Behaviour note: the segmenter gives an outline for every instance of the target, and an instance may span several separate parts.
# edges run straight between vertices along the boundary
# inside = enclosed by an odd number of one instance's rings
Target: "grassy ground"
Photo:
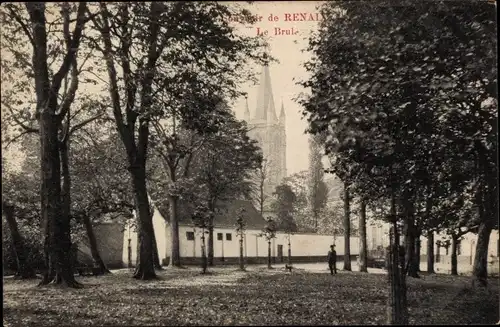
[[[111,276],[78,278],[85,285],[84,289],[71,290],[58,288],[53,286],[36,288],[36,281],[18,281],[8,278],[4,280],[4,326],[161,325],[289,325],[385,324],[387,284],[385,275],[341,272],[335,277],[323,272],[308,272],[299,269],[290,274],[280,269],[269,271],[258,267],[248,272],[237,272],[234,267],[212,269],[211,274],[202,276],[196,268],[168,270],[159,273],[160,281],[142,282],[131,279],[129,270],[115,271]],[[411,324],[490,324],[499,321],[498,284],[492,280],[489,290],[472,290],[468,278],[443,275],[425,276],[418,280],[409,279],[409,291],[408,298]]]

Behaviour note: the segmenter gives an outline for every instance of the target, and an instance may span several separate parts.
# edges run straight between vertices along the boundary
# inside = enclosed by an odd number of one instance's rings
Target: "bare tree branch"
[[[6,7],[10,14],[14,19],[20,26],[28,38],[32,46],[35,46],[35,43],[32,35],[28,27],[22,19],[14,10],[11,6],[12,5],[6,5]]]
[[[118,90],[118,83],[117,74],[114,61],[112,54],[112,46],[109,23],[109,17],[111,16],[107,8],[105,3],[100,3],[100,11],[102,18],[102,27],[98,22],[98,16],[91,18],[95,26],[100,29],[104,45],[103,54],[105,58],[110,82],[109,86],[113,105],[113,112],[119,133],[123,140],[124,139],[129,138],[129,133],[127,133],[129,127],[125,124],[120,103],[120,98]],[[125,144],[129,144],[135,147],[135,142],[132,136],[130,142],[125,142]],[[131,149],[127,149],[129,152]]]
[[[38,128],[35,128],[31,126],[29,126],[19,120],[16,116],[12,107],[8,104],[4,102],[3,105],[8,109],[11,114],[11,116],[15,123],[21,127],[28,133],[37,133],[39,132]]]
[[[27,134],[33,133],[33,132],[25,130],[19,134],[8,141],[5,146],[6,149],[10,147],[9,146],[22,137]]]
[[[76,131],[88,124],[98,119],[104,115],[105,114],[101,113],[100,114],[85,120],[75,125],[69,130],[69,134],[71,135]]]
[[[78,7],[76,23],[68,50],[64,58],[61,66],[53,78],[51,87],[51,91],[53,95],[58,94],[61,84],[63,78],[67,73],[74,62],[79,46],[84,27],[86,20],[85,14],[87,10],[87,2],[80,2]],[[64,117],[64,114],[60,115]]]

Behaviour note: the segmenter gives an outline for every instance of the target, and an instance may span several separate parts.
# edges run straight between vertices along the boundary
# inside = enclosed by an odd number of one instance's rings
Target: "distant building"
[[[280,110],[279,119],[276,113],[274,98],[271,81],[269,65],[265,64],[262,69],[257,97],[257,103],[255,112],[251,115],[247,100],[244,115],[244,120],[249,124],[249,136],[258,142],[262,149],[266,167],[266,179],[264,185],[264,192],[267,196],[267,201],[264,206],[268,208],[269,202],[276,187],[282,183],[283,179],[287,176],[286,155],[286,117],[283,102]]]

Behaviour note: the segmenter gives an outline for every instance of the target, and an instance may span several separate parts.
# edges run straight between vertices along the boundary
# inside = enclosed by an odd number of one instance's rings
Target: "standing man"
[[[328,253],[328,263],[331,274],[332,276],[334,273],[337,274],[336,263],[337,256],[333,245],[330,246],[330,250]]]

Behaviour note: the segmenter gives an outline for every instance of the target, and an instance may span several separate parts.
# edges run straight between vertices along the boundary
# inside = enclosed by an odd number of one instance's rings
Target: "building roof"
[[[236,228],[236,220],[237,210],[241,208],[245,209],[243,216],[247,229],[256,229],[260,230],[264,228],[266,224],[266,221],[253,205],[250,201],[240,200],[234,200],[218,204],[220,211],[215,215],[214,222],[214,228]],[[179,225],[186,225],[193,226],[193,222],[191,216],[192,208],[188,205],[184,205],[179,199],[178,212]],[[168,206],[156,205],[157,209],[166,221],[169,222],[169,210]]]

